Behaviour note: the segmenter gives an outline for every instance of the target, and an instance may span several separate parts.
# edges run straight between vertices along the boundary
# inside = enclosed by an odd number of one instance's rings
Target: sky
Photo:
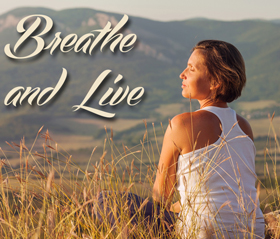
[[[127,14],[131,16],[137,16],[160,21],[181,20],[197,17],[202,17],[211,19],[231,21],[233,20],[256,19],[263,19],[267,20],[274,19],[280,19],[280,0],[270,0],[266,1],[262,0],[194,0],[119,0],[51,0],[44,1],[26,0],[21,1],[15,0],[10,0],[1,5],[0,14],[19,7],[45,7],[57,10],[72,8],[83,7],[123,14]]]

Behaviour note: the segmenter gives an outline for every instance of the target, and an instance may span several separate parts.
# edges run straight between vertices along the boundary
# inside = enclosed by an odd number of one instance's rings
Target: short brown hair
[[[236,99],[241,95],[241,92],[244,87],[246,82],[245,65],[243,58],[241,54],[236,47],[229,43],[223,41],[215,40],[204,40],[197,43],[195,47],[192,50],[192,52],[197,49],[202,50],[204,57],[206,67],[211,78],[211,83],[220,85],[215,90],[213,97],[213,101],[218,101],[231,102]]]

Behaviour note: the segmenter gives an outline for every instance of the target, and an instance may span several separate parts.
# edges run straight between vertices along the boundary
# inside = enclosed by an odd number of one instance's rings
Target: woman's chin
[[[185,98],[190,98],[190,94],[186,94],[185,92],[182,92],[182,96]]]

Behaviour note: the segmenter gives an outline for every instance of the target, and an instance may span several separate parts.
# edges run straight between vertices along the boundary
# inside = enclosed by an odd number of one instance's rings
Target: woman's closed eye
[[[187,68],[191,71],[194,71],[194,67],[193,66],[189,64]]]

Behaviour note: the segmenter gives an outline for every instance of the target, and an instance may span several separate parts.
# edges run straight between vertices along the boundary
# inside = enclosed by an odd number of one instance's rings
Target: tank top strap
[[[224,108],[212,106],[208,106],[198,110],[205,110],[210,112],[216,115],[219,119],[221,123],[222,127],[223,133],[226,134],[231,131],[239,131],[240,134],[240,132],[238,124],[236,124],[237,121],[236,112],[232,109],[230,107]],[[234,127],[234,130],[233,129]]]

